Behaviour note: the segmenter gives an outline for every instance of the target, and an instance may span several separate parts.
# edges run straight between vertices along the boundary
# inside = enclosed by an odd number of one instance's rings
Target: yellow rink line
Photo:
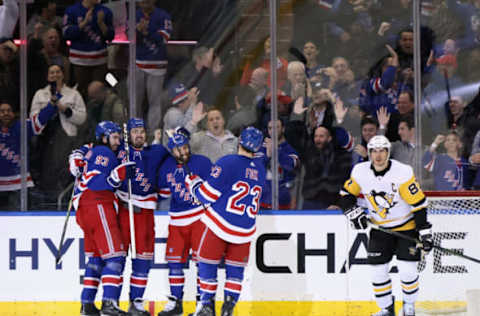
[[[234,316],[351,316],[368,316],[372,313],[378,311],[375,302],[371,301],[276,301],[250,301],[248,302],[239,302],[235,309]],[[80,315],[80,302],[30,302],[18,301],[16,302],[0,302],[0,316],[73,316]],[[417,308],[438,310],[465,307],[466,302],[417,302]],[[161,302],[146,302],[146,308],[156,316],[159,311],[161,311],[166,301]],[[184,302],[184,315],[193,312],[195,307],[195,302]],[[222,302],[217,302],[216,307],[218,316],[220,312]],[[128,306],[128,302],[121,302],[121,308],[126,310]],[[396,306],[397,313],[401,306],[401,303],[397,301]],[[96,306],[100,306],[99,301]]]

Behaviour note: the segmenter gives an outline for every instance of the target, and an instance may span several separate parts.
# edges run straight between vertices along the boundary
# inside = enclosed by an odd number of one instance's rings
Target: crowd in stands
[[[207,156],[213,162],[236,151],[238,135],[244,127],[252,125],[264,132],[265,144],[259,155],[269,168],[272,149],[271,98],[277,98],[280,209],[337,209],[338,195],[354,164],[368,160],[367,143],[374,135],[385,135],[392,143],[390,158],[415,166],[416,137],[415,112],[421,112],[423,188],[429,190],[463,191],[480,188],[480,173],[476,171],[480,161],[480,71],[476,68],[480,57],[480,0],[426,0],[421,2],[421,104],[415,104],[414,88],[412,0],[301,0],[291,1],[293,20],[289,49],[279,47],[276,65],[278,91],[271,91],[270,60],[271,41],[267,34],[259,40],[260,53],[247,57],[236,55],[234,64],[230,50],[232,45],[218,29],[232,23],[231,14],[241,15],[241,6],[230,1],[201,1],[192,5],[188,12],[198,15],[188,17],[180,2],[177,6],[170,1],[141,0],[137,6],[135,88],[131,89],[129,82],[128,64],[128,46],[111,42],[120,35],[115,24],[117,11],[111,9],[110,1],[85,0],[71,1],[63,7],[51,0],[38,2],[28,19],[27,96],[29,122],[28,167],[31,178],[29,192],[33,208],[56,208],[57,198],[73,180],[68,174],[67,157],[72,150],[92,140],[96,123],[107,120],[123,123],[130,117],[143,117],[151,134],[147,138],[149,143],[166,143],[164,131],[182,126],[191,133],[191,152]],[[20,133],[16,129],[20,107],[20,49],[13,41],[20,27],[11,21],[19,18],[15,0],[0,0],[0,18],[6,17],[0,31],[0,144],[2,166],[8,164],[15,172],[0,171],[0,208],[19,208],[18,191],[20,187]],[[169,49],[168,40],[193,40],[198,42],[182,60]],[[114,89],[106,83],[105,76],[110,71],[121,81]],[[267,189],[262,200],[262,207],[271,208],[271,192]],[[134,112],[129,112],[129,98],[135,98]]]

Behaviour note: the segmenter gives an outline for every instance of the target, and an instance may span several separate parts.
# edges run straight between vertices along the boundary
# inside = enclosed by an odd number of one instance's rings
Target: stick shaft
[[[79,178],[75,178],[74,187],[73,185],[72,191],[67,210],[66,218],[65,219],[58,250],[56,258],[56,264],[60,263],[63,257],[62,249],[65,238],[67,228],[69,219],[71,213],[71,209],[73,204],[73,200],[76,184],[77,186],[77,179]]]
[[[131,179],[127,179],[128,195],[128,208],[129,216],[130,236],[131,258],[136,260],[136,245],[135,234],[134,213],[132,199],[132,186]],[[130,160],[129,155],[130,151],[129,149],[127,124],[125,123],[123,124],[124,134],[124,142],[127,162]]]
[[[370,224],[373,228],[392,235],[418,244],[419,242],[421,245],[421,241],[419,239],[408,236],[399,232],[384,228],[374,224],[370,223]],[[442,247],[432,243],[432,247],[438,250],[451,255],[459,257],[478,263],[480,263],[480,259],[475,258],[461,253],[451,249],[445,248]]]

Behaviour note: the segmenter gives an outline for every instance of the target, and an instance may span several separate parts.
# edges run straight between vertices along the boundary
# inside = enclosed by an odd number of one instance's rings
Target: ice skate
[[[168,301],[164,308],[164,310],[158,313],[158,316],[182,316],[183,314],[183,305],[182,300],[176,298],[176,297],[172,296],[168,296]]]

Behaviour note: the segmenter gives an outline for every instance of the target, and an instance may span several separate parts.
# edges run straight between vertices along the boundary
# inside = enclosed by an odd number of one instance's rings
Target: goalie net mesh
[[[417,315],[445,315],[470,316],[473,308],[479,304],[480,298],[470,294],[476,293],[468,283],[461,280],[479,279],[478,269],[474,269],[477,264],[442,252],[436,249],[418,264],[418,268],[422,278],[422,290],[429,293],[427,301],[419,297],[417,304]],[[472,242],[471,236],[467,236],[472,231],[465,227],[465,222],[474,224],[479,222],[480,208],[480,191],[467,191],[463,192],[426,192],[428,199],[428,216],[433,225],[434,244],[476,257],[479,255],[472,255]],[[467,296],[469,296],[468,303],[471,312],[467,312]],[[480,284],[476,287],[480,288]],[[428,271],[428,273],[421,272]]]

